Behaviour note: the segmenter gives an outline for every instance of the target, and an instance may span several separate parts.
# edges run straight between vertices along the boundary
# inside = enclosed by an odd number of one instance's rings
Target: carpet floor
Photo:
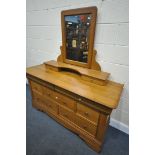
[[[104,155],[128,155],[129,153],[129,136],[126,134],[110,126],[108,128],[105,139],[104,144],[102,147],[102,151],[99,153],[97,153],[90,148],[89,148],[87,144],[75,134],[70,131],[59,124],[44,113],[37,110],[32,107],[30,90],[28,84],[26,87],[26,142],[26,154],[29,155],[99,155],[97,154]]]

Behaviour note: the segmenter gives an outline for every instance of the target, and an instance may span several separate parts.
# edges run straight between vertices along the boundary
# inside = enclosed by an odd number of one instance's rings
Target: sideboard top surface
[[[58,72],[50,70],[47,68],[46,68],[45,64],[41,64],[43,65],[38,65],[36,66],[27,68],[27,76],[32,76],[62,88],[69,91],[86,98],[105,106],[106,106],[113,109],[116,108],[117,108],[122,90],[123,90],[123,85],[115,82],[109,81],[108,82],[105,86],[98,85],[81,79],[81,77],[77,75],[72,73],[62,72]]]

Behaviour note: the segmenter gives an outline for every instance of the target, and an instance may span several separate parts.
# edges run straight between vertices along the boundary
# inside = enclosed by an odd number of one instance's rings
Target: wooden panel
[[[31,81],[31,84],[32,90],[42,94],[43,93],[42,86],[39,84],[33,81]]]
[[[87,104],[83,105],[82,101],[83,97],[78,98],[78,101],[74,101],[77,99],[71,99],[76,97],[74,93],[69,94],[69,96],[67,96],[68,93],[63,89],[61,87],[61,91],[54,86],[55,85],[47,85],[49,86],[45,85],[49,83],[43,82],[42,81],[35,78],[34,80],[36,85],[37,82],[37,86],[43,90],[43,94],[42,94],[35,90],[33,91],[31,88],[32,92],[33,102],[33,106],[40,110],[45,112],[49,115],[55,118],[58,122],[63,124],[64,125],[68,128],[77,133],[81,138],[85,140],[87,144],[96,151],[100,151],[101,149],[101,143],[104,137],[106,128],[108,124],[108,121],[109,115],[104,115],[90,107],[89,103],[95,106],[94,102],[87,100],[84,102],[88,102],[88,106]],[[64,101],[68,104],[63,104],[62,101],[64,102]],[[88,115],[84,113],[88,111]],[[31,81],[29,78],[30,83],[31,85]],[[105,108],[104,106],[100,108]]]
[[[79,115],[77,113],[75,120],[76,124],[84,130],[95,136],[97,128],[96,126],[89,121],[85,119]]]
[[[43,95],[48,98],[51,99],[52,97],[53,99],[54,91],[46,87],[41,86],[43,87]]]
[[[98,122],[99,114],[100,113],[96,111],[91,108],[89,108],[89,107],[79,103],[77,105],[77,113],[78,113],[84,117],[90,120],[91,121],[92,121],[97,124]]]
[[[66,110],[68,109],[61,107],[63,106],[59,106],[59,114],[65,118],[73,122],[75,121],[75,116],[73,112],[69,110]]]
[[[43,96],[38,93],[34,91],[32,92],[33,94],[33,102],[32,102],[34,107],[39,108],[37,109],[44,110],[45,111],[47,106],[43,99]]]
[[[53,95],[53,99],[55,100],[62,105],[74,111],[75,111],[75,108],[76,104],[74,100],[66,96],[56,92],[54,92]]]
[[[109,122],[109,117],[110,119],[109,115],[100,114],[98,125],[97,131],[96,138],[97,139],[101,142],[103,142],[106,130],[108,126]]]
[[[44,100],[44,102],[47,106],[47,111],[51,113],[53,113],[53,112],[57,114],[58,114],[58,104],[53,100],[54,101],[48,100]]]
[[[103,80],[107,80],[110,74],[110,73],[105,72],[101,71],[103,72],[96,70],[88,69],[72,65],[60,62],[57,62],[53,60],[47,62],[45,62],[45,66],[46,65],[50,67],[51,66],[57,68],[61,71],[61,67],[62,69],[65,68],[69,68],[71,71],[71,69],[74,70],[80,74],[84,76],[93,78],[94,79],[101,80],[105,81]]]

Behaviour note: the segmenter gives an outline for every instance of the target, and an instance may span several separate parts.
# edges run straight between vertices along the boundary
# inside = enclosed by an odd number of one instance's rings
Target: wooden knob
[[[64,115],[65,117],[69,117],[65,114]]]
[[[85,126],[82,127],[85,129],[87,129],[87,127]]]
[[[80,101],[81,101],[81,98],[77,99]]]
[[[67,104],[65,102],[61,102],[65,105]]]

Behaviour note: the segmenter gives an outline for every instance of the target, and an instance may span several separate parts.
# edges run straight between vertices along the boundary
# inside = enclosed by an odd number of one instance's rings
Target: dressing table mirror
[[[95,57],[97,52],[94,49],[94,42],[95,30],[97,11],[97,7],[86,7],[88,8],[83,8],[61,11],[62,37],[62,46],[60,46],[61,54],[58,56],[57,61],[51,60],[42,64],[35,66],[27,68],[26,75],[30,86],[32,98],[32,103],[33,107],[46,113],[52,118],[65,127],[69,129],[77,134],[93,149],[98,152],[101,151],[102,145],[106,132],[109,123],[110,117],[112,110],[117,108],[123,88],[123,84],[122,84],[109,80],[110,73],[102,71],[100,65],[96,62]]]
[[[88,8],[75,9],[73,10],[62,11],[61,15],[62,29],[62,50],[63,60],[66,64],[67,63],[84,67],[90,68],[91,61],[93,50],[94,38],[95,32],[96,20],[97,8],[95,7],[90,7]]]

